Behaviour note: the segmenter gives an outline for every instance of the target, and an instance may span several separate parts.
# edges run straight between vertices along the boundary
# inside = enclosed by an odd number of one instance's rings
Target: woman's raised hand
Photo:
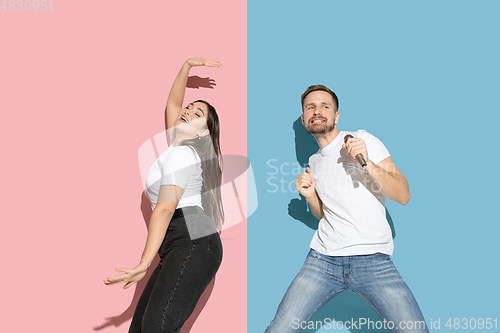
[[[132,269],[124,269],[116,268],[115,270],[119,272],[123,272],[123,274],[110,278],[106,278],[104,281],[105,284],[109,286],[119,283],[125,283],[123,288],[126,289],[138,282],[146,275],[147,270],[146,266],[140,264]]]
[[[220,61],[216,60],[207,60],[201,57],[197,57],[193,58],[189,58],[186,62],[190,67],[198,66],[215,67],[220,67],[221,65]]]

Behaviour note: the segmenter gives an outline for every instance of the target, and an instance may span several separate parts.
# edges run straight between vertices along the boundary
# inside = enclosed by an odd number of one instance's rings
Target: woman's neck
[[[195,138],[191,138],[184,135],[179,135],[181,134],[176,133],[172,139],[172,141],[171,146],[175,147],[179,146],[182,141],[188,139],[193,139]]]

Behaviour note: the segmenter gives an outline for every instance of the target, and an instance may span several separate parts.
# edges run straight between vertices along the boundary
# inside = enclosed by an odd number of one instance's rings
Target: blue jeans
[[[341,323],[355,328],[365,328],[371,331],[375,328],[386,328],[394,332],[429,332],[423,316],[413,295],[395,267],[389,255],[379,253],[368,255],[346,256],[326,256],[312,249],[309,254],[303,266],[287,290],[279,306],[274,319],[265,333],[286,333],[297,332],[307,327],[309,319],[328,301],[343,291],[348,290],[353,292],[365,300],[377,313],[383,319],[378,324],[367,322],[366,318],[353,318],[352,322]],[[339,323],[330,321],[330,325],[340,328]]]

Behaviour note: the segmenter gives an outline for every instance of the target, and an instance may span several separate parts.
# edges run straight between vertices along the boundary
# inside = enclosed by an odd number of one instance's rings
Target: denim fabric
[[[326,302],[343,291],[350,290],[365,300],[378,314],[386,323],[385,327],[394,332],[428,332],[423,316],[412,293],[402,278],[388,255],[379,253],[368,255],[346,256],[326,256],[312,249],[309,254],[303,266],[287,290],[279,306],[274,319],[265,333],[286,333],[297,332],[306,327],[309,320]],[[332,314],[333,319],[336,314]]]
[[[171,220],[163,242],[159,250],[160,262],[152,274],[139,300],[130,326],[129,333],[157,333],[178,332],[193,311],[200,297],[217,272],[222,259],[222,246],[218,232],[192,240],[190,236],[186,222],[186,213],[185,216],[177,218]],[[188,214],[192,222],[198,219],[204,223],[208,217],[199,208],[199,212]]]

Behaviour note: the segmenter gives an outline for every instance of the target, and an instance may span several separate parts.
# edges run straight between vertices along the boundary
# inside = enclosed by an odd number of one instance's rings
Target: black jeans
[[[178,208],[170,223],[163,242],[159,250],[160,262],[151,276],[139,300],[130,326],[129,333],[142,333],[179,332],[181,327],[191,314],[202,294],[215,275],[220,265],[222,258],[222,246],[219,234],[215,232],[203,237],[191,240],[186,221],[186,216],[191,222],[195,221],[201,226],[209,226],[215,230],[215,223],[197,206]]]

